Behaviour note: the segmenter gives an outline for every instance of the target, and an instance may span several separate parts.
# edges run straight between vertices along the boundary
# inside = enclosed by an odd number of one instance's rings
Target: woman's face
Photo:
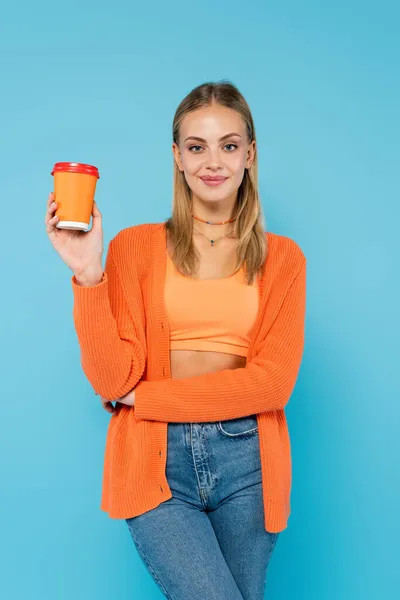
[[[193,194],[193,200],[197,197],[203,201],[213,203],[228,199],[236,200],[238,189],[243,179],[245,168],[249,168],[254,159],[255,149],[255,142],[247,143],[245,125],[240,115],[233,110],[220,105],[199,109],[185,116],[181,124],[179,146],[173,143],[173,153],[179,169],[184,172],[185,178]],[[208,185],[201,179],[208,176],[219,176],[226,177],[223,183],[215,186]]]

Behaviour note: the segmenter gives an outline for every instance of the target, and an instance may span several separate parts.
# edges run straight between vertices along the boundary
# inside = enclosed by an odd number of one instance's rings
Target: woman
[[[192,90],[177,108],[173,124],[174,190],[172,217],[164,223],[146,224],[125,228],[110,242],[104,272],[101,261],[103,251],[101,214],[94,204],[92,229],[85,234],[56,229],[54,196],[50,194],[46,216],[47,230],[54,247],[73,272],[74,320],[80,346],[83,369],[105,408],[112,413],[106,444],[101,508],[113,518],[125,518],[139,554],[165,596],[177,600],[192,598],[254,600],[263,598],[267,568],[280,531],[286,528],[290,510],[291,464],[289,435],[284,410],[294,387],[303,351],[305,303],[305,258],[299,246],[289,238],[264,231],[257,185],[257,159],[255,129],[248,104],[237,88],[229,82],[205,83]]]

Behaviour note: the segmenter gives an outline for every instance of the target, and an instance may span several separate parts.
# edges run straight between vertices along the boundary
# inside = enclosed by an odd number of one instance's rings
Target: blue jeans
[[[209,423],[168,423],[168,449],[166,475],[173,497],[148,512],[126,520],[137,551],[152,577],[166,597],[171,600],[205,599],[210,600],[263,600],[267,568],[279,534],[266,531],[264,521],[259,439],[256,415],[247,417]]]

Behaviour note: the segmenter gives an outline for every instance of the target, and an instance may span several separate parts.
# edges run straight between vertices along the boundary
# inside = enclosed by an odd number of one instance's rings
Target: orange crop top
[[[167,251],[167,268],[165,286],[165,303],[170,329],[170,349],[183,349],[222,352],[246,357],[249,344],[249,336],[257,316],[259,305],[259,295],[257,277],[250,287],[245,280],[243,267],[231,276],[217,279],[200,280],[185,276],[177,270]]]

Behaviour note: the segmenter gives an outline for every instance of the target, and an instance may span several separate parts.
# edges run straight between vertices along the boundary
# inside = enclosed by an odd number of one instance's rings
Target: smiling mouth
[[[208,186],[217,186],[223,184],[227,179],[228,178],[210,179],[204,178],[200,178],[204,184],[205,183]]]

